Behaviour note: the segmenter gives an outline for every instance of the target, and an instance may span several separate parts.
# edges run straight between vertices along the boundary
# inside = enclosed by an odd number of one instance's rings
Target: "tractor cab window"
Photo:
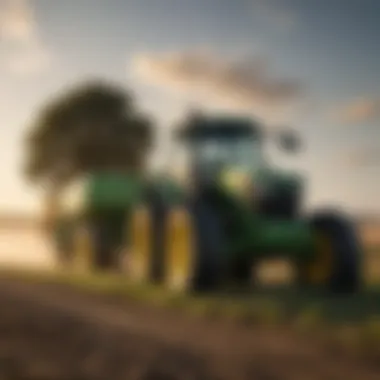
[[[247,170],[254,170],[262,165],[262,151],[260,141],[254,139],[238,138],[233,139],[213,139],[197,142],[195,152],[195,159],[200,165],[204,165],[206,167],[236,167]]]
[[[250,120],[238,118],[205,118],[192,122],[179,132],[179,140],[185,143],[190,154],[191,160],[202,172],[212,173],[216,170],[228,167],[240,168],[249,171],[253,171],[262,166],[262,135],[260,126]]]

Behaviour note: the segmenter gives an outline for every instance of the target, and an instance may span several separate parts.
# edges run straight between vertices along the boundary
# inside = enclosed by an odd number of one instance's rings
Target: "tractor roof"
[[[236,116],[212,117],[198,116],[187,120],[180,128],[178,132],[178,136],[180,139],[191,140],[201,140],[207,138],[251,138],[260,139],[262,135],[262,131],[260,125],[256,122],[249,118],[237,117]]]

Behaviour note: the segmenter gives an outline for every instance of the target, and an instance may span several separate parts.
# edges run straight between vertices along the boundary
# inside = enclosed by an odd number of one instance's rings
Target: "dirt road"
[[[88,379],[111,380],[115,379],[136,380],[280,380],[322,380],[378,380],[380,376],[380,366],[357,361],[352,358],[293,336],[288,332],[240,327],[224,322],[209,322],[163,310],[130,302],[120,304],[119,300],[80,293],[61,285],[26,284],[19,281],[4,278],[0,280],[0,379],[15,380],[80,380]]]

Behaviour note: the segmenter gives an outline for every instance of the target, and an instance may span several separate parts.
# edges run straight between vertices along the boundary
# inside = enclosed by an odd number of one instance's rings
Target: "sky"
[[[303,172],[307,180],[306,203],[311,207],[323,205],[338,205],[356,212],[380,212],[380,50],[378,46],[380,35],[380,2],[376,0],[190,0],[0,0],[0,170],[2,177],[0,188],[0,211],[38,212],[41,204],[40,192],[27,184],[21,174],[23,154],[22,138],[42,104],[57,92],[85,79],[104,78],[118,83],[134,94],[137,104],[156,118],[159,131],[157,157],[167,159],[167,143],[173,124],[191,107],[200,106],[208,110],[244,113],[259,118],[269,127],[287,125],[298,129],[304,141],[304,149],[297,157],[288,158],[272,149],[268,154],[273,163],[292,167]]]

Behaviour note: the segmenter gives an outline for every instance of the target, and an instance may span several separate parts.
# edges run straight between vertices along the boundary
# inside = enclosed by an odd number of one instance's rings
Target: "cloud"
[[[380,99],[373,98],[369,97],[362,97],[347,104],[338,107],[332,111],[332,116],[334,121],[344,125],[358,124],[380,120]]]
[[[7,1],[3,0],[0,4],[0,34],[2,39],[18,41],[28,41],[33,38],[37,28],[32,10],[26,1],[14,0],[9,0]]]
[[[214,101],[220,104],[228,105],[233,108],[269,112],[273,112],[283,109],[299,99],[303,92],[303,86],[296,80],[289,80],[276,77],[269,71],[269,62],[259,58],[248,58],[237,60],[228,60],[220,57],[208,51],[204,50],[181,53],[153,54],[142,54],[135,56],[132,65],[133,74],[147,83],[191,94],[196,98],[202,96],[209,101]]]
[[[38,26],[33,9],[29,1],[25,0],[0,0],[0,44],[2,55],[1,60],[3,65],[9,72],[20,75],[27,75],[39,73],[44,70],[49,66],[51,58],[50,53],[44,44],[40,35]]]
[[[289,32],[293,31],[298,24],[299,20],[298,13],[294,10],[288,7],[285,7],[280,1],[268,0],[255,0],[252,5],[253,19],[254,17],[255,22],[268,26],[277,31],[282,33],[285,32]]]

